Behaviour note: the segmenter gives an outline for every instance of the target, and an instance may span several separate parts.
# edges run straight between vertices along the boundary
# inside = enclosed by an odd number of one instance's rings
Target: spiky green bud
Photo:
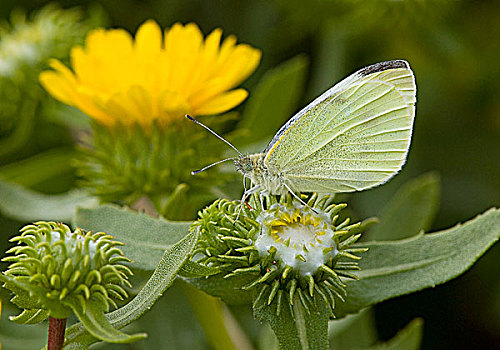
[[[13,299],[20,307],[28,309],[44,309],[60,318],[68,317],[71,312],[69,304],[78,303],[84,311],[86,305],[85,301],[90,299],[100,302],[104,310],[108,310],[110,305],[117,307],[115,300],[122,300],[128,296],[124,286],[130,286],[128,279],[132,272],[124,263],[129,261],[118,247],[122,244],[103,232],[84,231],[78,227],[73,233],[69,227],[61,223],[40,221],[23,227],[20,231],[20,235],[10,240],[19,244],[6,252],[13,255],[2,258],[10,264],[4,275],[13,278],[16,283],[15,288],[6,282],[6,287],[11,289],[15,294],[19,294],[19,286],[25,286],[25,292],[29,292],[29,301],[28,305],[19,295]]]
[[[234,174],[222,174],[215,169],[210,172],[204,172],[194,177],[190,173],[213,161],[220,159],[217,155],[221,153],[223,146],[216,138],[200,142],[206,136],[203,129],[182,120],[165,128],[155,125],[146,131],[138,125],[114,125],[112,129],[93,123],[93,134],[88,146],[80,149],[81,155],[75,165],[82,180],[80,184],[105,202],[124,202],[132,206],[140,198],[145,196],[152,201],[156,210],[167,218],[190,219],[201,201],[205,202],[213,197],[212,188],[226,183]],[[200,154],[209,155],[209,158],[199,158]]]
[[[240,206],[240,201],[219,200],[199,213],[199,219],[193,223],[191,229],[201,231],[193,259],[198,263],[219,269],[227,282],[239,279],[243,283],[238,287],[244,290],[254,291],[254,306],[258,304],[276,308],[276,314],[280,313],[284,303],[294,304],[294,300],[300,300],[306,311],[320,303],[325,303],[333,311],[335,307],[336,299],[343,300],[346,295],[345,279],[357,279],[353,271],[359,270],[357,253],[362,253],[367,249],[352,246],[360,237],[360,232],[365,228],[361,223],[349,224],[349,219],[339,222],[339,212],[347,205],[333,203],[333,197],[313,194],[305,205],[294,199],[289,195],[279,197],[273,196],[253,197],[250,203],[250,208]],[[243,211],[237,221],[239,210]]]

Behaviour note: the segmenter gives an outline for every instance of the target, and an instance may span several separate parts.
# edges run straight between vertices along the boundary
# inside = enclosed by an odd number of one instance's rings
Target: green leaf
[[[265,301],[258,302],[254,307],[254,316],[261,321],[268,321],[278,339],[281,349],[294,350],[304,350],[308,349],[312,350],[325,349],[329,349],[328,336],[328,322],[330,313],[327,307],[322,303],[316,303],[316,308],[311,308],[309,313],[305,310],[297,295],[295,295],[293,306],[287,303],[281,308],[280,316],[276,314],[276,308],[272,303],[270,307]]]
[[[187,283],[182,284],[185,293],[196,316],[203,329],[212,348],[216,350],[231,350],[236,348],[228,332],[224,318],[224,314],[223,305],[220,300],[210,296]]]
[[[133,335],[129,335],[120,331],[113,327],[107,318],[105,317],[101,303],[91,300],[86,300],[84,311],[78,302],[69,304],[80,321],[88,332],[95,337],[101,340],[112,343],[131,343],[148,337],[145,333],[141,333]]]
[[[42,152],[28,158],[5,165],[0,168],[0,175],[4,180],[22,185],[28,187],[36,185],[40,183],[54,178],[62,174],[74,171],[70,163],[77,153],[73,148],[65,147],[61,147]]]
[[[122,328],[131,323],[151,308],[155,302],[162,294],[173,282],[179,270],[193,250],[198,238],[198,232],[189,233],[189,234],[177,243],[168,248],[165,252],[156,269],[146,284],[137,295],[137,296],[124,306],[110,313],[105,315],[113,327],[118,329]],[[68,327],[66,334],[66,338],[67,344],[78,343],[88,346],[98,341],[87,332],[81,323]]]
[[[417,291],[444,283],[461,274],[471,267],[474,262],[492,245],[500,238],[500,209],[491,209],[486,212],[467,222],[446,230],[430,234],[423,234],[404,240],[392,242],[380,242],[360,243],[355,245],[369,248],[367,252],[363,253],[359,265],[361,270],[357,273],[359,280],[347,281],[347,297],[345,303],[339,302],[335,310],[335,316],[341,317],[351,313],[355,313],[364,308],[387,299]]]
[[[335,320],[329,322],[329,329],[330,349],[356,349],[374,344],[377,340],[377,334],[374,317],[374,313],[372,308],[367,308],[356,314],[347,316],[341,319]]]
[[[132,260],[133,267],[149,271],[154,270],[167,249],[187,234],[191,222],[174,222],[163,219],[154,218],[142,213],[135,212],[129,209],[110,205],[105,205],[97,208],[89,209],[79,209],[76,214],[74,221],[74,225],[87,230],[102,231],[110,234],[125,244],[122,248],[125,255]]]
[[[24,101],[16,112],[18,120],[13,131],[8,136],[0,138],[0,158],[6,157],[19,151],[29,140],[35,131],[36,112],[39,105],[39,102],[34,99],[27,94],[23,94],[21,101]]]
[[[337,21],[330,21],[323,25],[321,31],[318,32],[315,39],[317,42],[317,50],[315,53],[314,63],[311,68],[310,79],[308,90],[310,91],[307,100],[312,100],[320,94],[334,85],[349,73],[347,68],[350,64],[349,60],[347,43],[349,39],[348,29]]]
[[[402,186],[391,200],[383,209],[379,218],[380,222],[364,235],[364,241],[373,240],[380,241],[401,239],[411,237],[415,235],[422,230],[428,230],[437,213],[439,207],[440,187],[440,180],[438,175],[434,173],[429,173],[421,176],[408,182]]]
[[[203,331],[190,307],[188,300],[181,285],[183,283],[181,279],[176,279],[175,281],[156,302],[153,308],[127,328],[148,330],[148,338],[133,345],[134,350],[179,350],[208,349],[208,345]],[[110,350],[124,350],[121,345],[111,346],[107,345],[106,350],[110,347]]]
[[[21,325],[10,321],[9,318],[14,317],[13,315],[19,311],[7,303],[8,302],[2,301],[2,316],[0,319],[0,342],[2,345],[2,349],[15,350],[37,349],[43,346],[47,340],[47,324],[27,325]]]
[[[97,199],[82,191],[78,190],[73,190],[64,194],[50,195],[43,194],[27,189],[20,185],[0,180],[0,212],[8,217],[23,221],[49,220],[68,221],[71,219],[79,206],[94,206],[98,203]]]
[[[40,286],[27,282],[18,280],[18,279],[0,272],[0,282],[4,282],[3,286],[13,292],[16,296],[10,300],[17,304],[20,308],[37,309],[43,308],[48,310],[50,316],[57,318],[68,318],[71,314],[71,309],[59,301],[47,297],[47,290]]]
[[[217,274],[205,278],[205,277],[187,280],[188,282],[210,295],[221,298],[226,303],[230,305],[241,305],[252,303],[253,291],[241,289],[244,286],[255,280],[255,276],[245,274],[225,279],[222,274]]]
[[[247,102],[240,126],[248,130],[248,134],[247,143],[256,141],[274,135],[281,125],[285,123],[292,115],[297,108],[298,100],[303,90],[308,62],[305,56],[299,55],[281,64],[275,68],[266,72]]]
[[[197,278],[209,276],[214,275],[220,272],[220,269],[200,264],[194,261],[188,260],[182,267],[179,273],[180,276],[188,278]]]
[[[419,350],[420,348],[423,331],[423,320],[418,318],[411,321],[404,329],[400,331],[397,335],[387,342],[375,345],[364,349],[369,350],[398,350],[402,349],[407,350]]]
[[[279,350],[279,344],[275,334],[270,326],[270,325],[267,324],[262,327],[261,326],[261,331],[259,335],[258,344],[258,349],[275,350]]]
[[[41,309],[25,309],[19,315],[10,317],[10,320],[16,323],[21,324],[35,324],[39,323],[43,321],[49,317],[49,313],[47,310]]]
[[[169,196],[167,201],[162,207],[161,214],[168,218],[178,218],[183,216],[189,208],[188,201],[188,195],[189,185],[182,183],[180,183]]]

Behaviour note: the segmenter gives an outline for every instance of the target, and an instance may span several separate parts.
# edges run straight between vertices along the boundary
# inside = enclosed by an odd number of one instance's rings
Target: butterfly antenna
[[[233,157],[231,158],[229,158],[222,160],[216,162],[206,166],[198,170],[194,171],[191,172],[191,175],[195,175],[208,169],[218,164],[225,162],[229,160],[234,160],[235,158]]]
[[[234,146],[228,141],[222,137],[205,125],[191,117],[190,115],[185,115],[185,117],[192,121],[201,126],[207,130],[215,136],[227,144],[232,148],[242,157],[243,157],[243,154]],[[213,165],[214,165],[218,163],[214,163]]]

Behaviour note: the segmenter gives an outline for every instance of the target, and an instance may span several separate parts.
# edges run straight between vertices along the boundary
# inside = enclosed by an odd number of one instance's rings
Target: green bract
[[[359,269],[357,263],[359,257],[353,254],[365,252],[364,248],[349,248],[360,237],[361,223],[349,225],[349,218],[338,224],[339,213],[346,205],[333,203],[333,197],[313,194],[305,206],[289,195],[278,197],[273,196],[255,197],[249,202],[252,208],[240,207],[240,201],[218,200],[199,214],[200,218],[192,224],[191,230],[200,230],[200,237],[193,259],[196,263],[220,270],[219,274],[194,282],[205,290],[213,288],[213,279],[219,280],[218,284],[222,284],[226,281],[228,286],[252,292],[254,307],[264,304],[273,308],[278,316],[286,303],[292,306],[297,298],[307,312],[321,304],[327,305],[333,314],[336,299],[344,300],[346,293],[343,278],[357,279],[351,271]],[[238,220],[236,218],[241,208],[242,212]]]
[[[21,229],[21,234],[10,240],[19,244],[6,252],[14,255],[6,256],[3,260],[11,263],[4,273],[7,277],[11,277],[16,283],[7,282],[6,287],[12,290],[16,295],[13,300],[20,307],[26,309],[42,309],[47,311],[50,316],[61,318],[66,318],[71,314],[72,308],[76,304],[84,311],[89,300],[98,303],[103,310],[108,310],[110,304],[116,307],[115,299],[122,300],[128,296],[123,286],[131,286],[126,278],[133,273],[123,263],[129,261],[118,247],[122,243],[112,240],[112,237],[102,232],[86,232],[78,228],[73,233],[68,226],[61,223],[53,222],[36,222]],[[24,293],[19,293],[19,287],[29,294],[28,303],[21,297]]]
[[[94,136],[88,148],[81,148],[82,155],[77,163],[77,170],[83,179],[82,185],[105,202],[119,201],[132,205],[144,196],[153,202],[155,208],[161,215],[178,220],[191,218],[200,202],[206,202],[214,198],[212,188],[227,181],[229,175],[223,175],[215,169],[209,173],[205,172],[193,177],[190,172],[197,169],[209,162],[217,160],[223,146],[218,139],[201,140],[206,137],[204,130],[183,120],[166,127],[155,126],[148,130],[142,129],[139,125],[125,126],[117,124],[110,128],[93,123]],[[200,158],[198,154],[209,154],[210,158]]]

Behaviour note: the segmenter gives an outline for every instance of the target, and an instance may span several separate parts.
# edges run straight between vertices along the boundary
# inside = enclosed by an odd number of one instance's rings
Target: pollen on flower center
[[[276,250],[276,257],[282,260],[284,264],[298,270],[301,273],[305,275],[314,273],[322,265],[338,253],[336,245],[333,239],[334,231],[328,223],[329,221],[327,215],[321,212],[314,213],[307,207],[302,206],[288,207],[282,204],[275,204],[269,210],[262,213],[258,220],[262,225],[261,232],[256,241],[255,245],[261,255],[266,255],[273,246]]]

